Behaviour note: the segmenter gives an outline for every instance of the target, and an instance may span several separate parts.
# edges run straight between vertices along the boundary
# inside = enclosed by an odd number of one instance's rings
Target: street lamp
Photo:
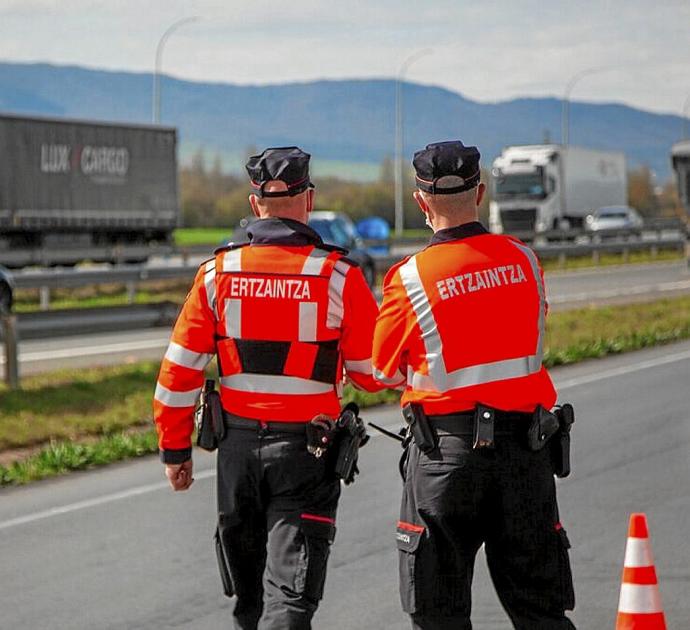
[[[404,60],[399,69],[396,80],[396,93],[395,148],[394,191],[395,189],[395,232],[396,236],[402,236],[404,223],[403,202],[403,146],[404,142],[403,127],[403,111],[402,82],[405,74],[411,65],[420,58],[433,52],[431,48],[425,48],[414,52]]]
[[[570,110],[570,95],[576,84],[584,77],[613,69],[609,67],[593,67],[581,71],[572,76],[565,89],[562,102],[561,141],[564,146],[569,145]]]
[[[176,30],[183,25],[201,19],[200,16],[192,16],[178,20],[168,27],[159,40],[157,45],[155,59],[155,66],[153,80],[152,117],[154,125],[160,122],[161,105],[160,91],[160,77],[163,49],[168,39],[172,34]]]

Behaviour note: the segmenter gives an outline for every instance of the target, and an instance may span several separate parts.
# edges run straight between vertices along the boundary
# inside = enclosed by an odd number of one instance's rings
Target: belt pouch
[[[533,418],[528,431],[527,441],[529,450],[534,451],[538,451],[542,449],[550,439],[559,430],[560,426],[558,419],[555,414],[545,409],[539,404],[533,414]]]
[[[473,444],[473,449],[486,448],[495,448],[494,436],[495,414],[495,410],[491,408],[481,405],[477,405],[474,415]]]

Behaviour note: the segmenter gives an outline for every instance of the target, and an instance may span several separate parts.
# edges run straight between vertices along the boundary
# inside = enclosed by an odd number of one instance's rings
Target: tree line
[[[188,227],[226,227],[233,226],[250,213],[247,197],[250,191],[245,175],[227,173],[223,171],[220,157],[215,157],[209,165],[203,151],[199,150],[192,158],[190,164],[181,167],[179,175],[183,226]],[[347,180],[334,177],[315,177],[316,192],[315,203],[316,209],[345,212],[355,220],[375,215],[385,218],[392,226],[394,222],[394,183],[393,163],[390,158],[385,158],[380,165],[378,177],[373,181],[364,182]],[[653,172],[644,166],[628,172],[628,203],[646,217],[682,216],[674,182],[670,181],[660,187],[655,184]],[[404,202],[405,224],[409,228],[423,227],[424,221],[412,197],[414,189],[414,172],[409,166],[404,173]],[[488,209],[490,198],[490,187],[480,209],[480,217],[488,224]],[[482,170],[482,181],[489,183],[490,171]]]

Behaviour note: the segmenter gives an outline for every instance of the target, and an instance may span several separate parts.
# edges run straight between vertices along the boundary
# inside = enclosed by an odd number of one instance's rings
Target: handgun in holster
[[[570,433],[575,419],[573,406],[570,404],[564,404],[555,410],[555,414],[559,422],[559,432],[556,440],[553,441],[552,450],[552,456],[554,467],[554,472],[557,477],[564,478],[570,474],[571,470],[570,452],[571,444],[571,440]]]
[[[417,447],[422,451],[427,453],[433,450],[437,445],[437,435],[430,423],[428,417],[425,413],[422,405],[415,403],[408,403],[402,409],[403,418],[407,424],[409,432]]]
[[[357,466],[358,452],[360,447],[367,443],[369,438],[366,432],[366,428],[362,420],[359,416],[359,407],[354,403],[348,403],[341,412],[336,422],[336,446],[334,473],[337,478],[342,479],[347,486],[354,481],[355,475],[359,473]]]
[[[195,415],[195,422],[197,430],[197,445],[207,451],[212,452],[218,447],[218,443],[225,437],[225,425],[223,419],[223,412],[219,392],[215,390],[215,381],[209,378],[205,383],[201,393],[199,403]]]

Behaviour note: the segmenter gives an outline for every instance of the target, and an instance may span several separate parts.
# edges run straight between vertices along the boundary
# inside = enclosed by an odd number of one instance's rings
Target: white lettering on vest
[[[308,280],[297,279],[241,277],[234,276],[230,280],[230,289],[229,293],[231,298],[249,297],[262,299],[273,298],[282,299],[311,300],[311,288]]]
[[[439,280],[436,284],[441,299],[445,300],[468,293],[527,282],[527,277],[521,266],[517,264],[494,267]]]

